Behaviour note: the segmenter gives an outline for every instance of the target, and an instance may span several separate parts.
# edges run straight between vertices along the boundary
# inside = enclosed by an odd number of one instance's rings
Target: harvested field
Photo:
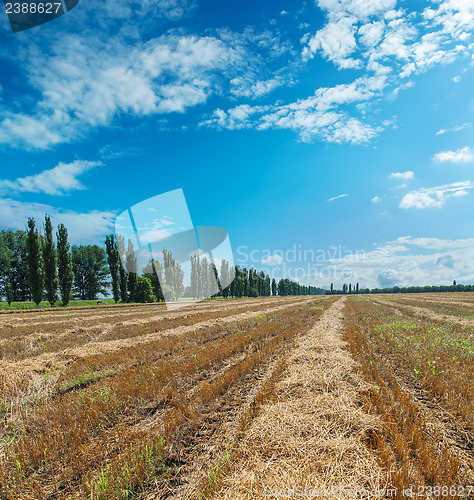
[[[162,305],[106,307],[83,310],[30,311],[0,316],[0,412],[2,419],[0,450],[0,497],[7,499],[173,499],[346,498],[353,496],[377,498],[407,498],[406,489],[411,487],[419,498],[474,498],[474,350],[474,327],[463,313],[473,296],[464,293],[450,302],[434,295],[412,297],[352,296],[294,297],[207,301],[170,313]],[[436,307],[450,308],[447,314]]]

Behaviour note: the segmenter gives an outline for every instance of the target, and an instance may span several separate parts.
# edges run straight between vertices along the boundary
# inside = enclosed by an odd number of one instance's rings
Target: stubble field
[[[474,498],[474,294],[429,294],[419,295],[288,297],[205,301],[171,313],[162,305],[118,306],[0,314],[0,497],[7,499],[162,499],[347,498],[351,496],[383,498],[462,498]]]

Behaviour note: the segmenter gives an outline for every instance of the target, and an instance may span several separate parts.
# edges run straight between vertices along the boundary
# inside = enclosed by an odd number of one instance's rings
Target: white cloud
[[[464,147],[455,151],[445,151],[438,153],[434,155],[433,160],[441,162],[449,162],[462,163],[469,162],[474,160],[474,154],[472,150],[468,147]]]
[[[468,190],[474,188],[474,184],[470,181],[464,181],[431,188],[423,188],[406,194],[400,202],[399,207],[405,209],[413,208],[420,209],[434,207],[442,207],[448,198],[455,197],[461,197],[468,194]]]
[[[268,31],[257,33],[250,28],[241,33],[224,30],[213,36],[195,36],[177,32],[144,41],[121,34],[100,39],[100,31],[92,37],[65,33],[58,34],[58,40],[37,39],[38,47],[32,45],[31,50],[21,52],[19,58],[25,72],[25,79],[32,86],[32,94],[40,95],[35,105],[21,111],[5,104],[0,110],[0,142],[20,147],[46,149],[61,143],[75,141],[89,132],[92,128],[110,126],[126,115],[137,117],[185,112],[191,108],[206,103],[211,95],[229,92],[231,96],[247,96],[260,97],[287,81],[284,76],[269,71],[269,61],[289,50],[289,44]],[[22,89],[24,99],[32,99]]]
[[[342,198],[347,197],[350,195],[348,194],[343,194],[339,195],[335,197],[333,197],[327,200],[329,202]]]
[[[414,172],[410,171],[406,171],[404,172],[397,172],[391,173],[389,177],[392,178],[404,180],[414,179]]]
[[[472,126],[472,123],[465,123],[465,124],[457,126],[447,129],[441,129],[437,132],[436,133],[437,137],[439,135],[442,135],[449,132],[457,132],[462,130],[466,128],[468,128]]]
[[[158,219],[153,219],[148,223],[142,227],[137,227],[137,229],[140,234],[140,240],[143,245],[157,241],[161,241],[170,237],[175,233],[170,226],[174,226],[177,224],[171,220],[162,218],[156,218]]]
[[[21,192],[42,193],[52,195],[63,195],[75,190],[82,190],[87,188],[78,180],[79,176],[101,164],[99,162],[77,160],[69,164],[60,163],[55,167],[37,174],[13,180],[0,180],[0,191],[17,193]]]
[[[359,20],[368,20],[370,17],[382,15],[388,11],[390,11],[396,7],[396,0],[317,0],[318,6],[326,11],[329,18],[331,19],[335,19],[346,16],[350,16]]]
[[[278,87],[282,86],[285,82],[282,77],[277,77],[266,80],[256,81],[250,74],[244,77],[240,76],[233,79],[230,82],[232,86],[231,93],[238,97],[258,98],[269,93]]]
[[[261,263],[262,265],[273,266],[281,265],[283,261],[283,260],[282,256],[278,254],[273,254],[275,255],[269,255],[261,259]]]
[[[205,32],[207,36],[192,35],[183,27],[151,39],[145,39],[143,33],[166,32],[158,22],[179,19],[188,15],[197,5],[196,0],[104,0],[101,9],[92,16],[89,4],[75,10],[74,17],[64,16],[64,26],[88,26],[87,36],[73,34],[67,29],[55,37],[30,39],[28,48],[22,47],[17,56],[25,71],[22,80],[31,86],[31,95],[21,89],[29,107],[18,108],[5,103],[0,110],[0,143],[32,148],[45,149],[81,138],[94,128],[115,125],[124,116],[141,117],[185,112],[205,104],[215,95],[233,101],[237,98],[258,99],[285,85],[291,85],[298,80],[294,73],[302,67],[291,42],[280,34],[277,28],[258,33],[251,27],[238,34],[226,28]],[[222,108],[246,106],[246,102],[220,104],[211,120],[200,120],[234,129],[249,127],[260,129],[273,128],[294,130],[303,141],[322,140],[329,142],[365,143],[371,140],[387,127],[382,122],[377,124],[375,113],[360,115],[353,103],[375,101],[386,93],[395,98],[399,90],[413,84],[404,80],[438,65],[449,63],[462,56],[471,56],[473,47],[469,37],[474,25],[474,11],[471,0],[441,0],[420,12],[397,9],[397,0],[316,0],[316,5],[323,10],[326,20],[321,28],[303,37],[303,55],[306,60],[320,56],[332,62],[340,69],[360,69],[364,73],[351,83],[315,89],[314,95],[287,103],[276,101],[238,120]],[[373,88],[374,78],[383,78],[378,88]],[[370,82],[366,89],[372,91],[364,93],[363,82]],[[324,95],[330,102],[324,111]],[[341,100],[334,100],[331,94],[338,94]]]
[[[474,248],[474,238],[451,240],[436,238],[432,238],[422,237],[414,238],[410,236],[403,236],[405,237],[400,237],[392,243],[404,245],[411,245],[426,249],[441,250],[445,249],[446,250],[456,248]]]
[[[293,129],[302,141],[309,142],[319,139],[328,142],[367,143],[385,129],[394,125],[384,120],[376,121],[375,111],[377,107],[359,106],[376,102],[386,93],[387,99],[396,99],[400,91],[415,86],[414,76],[437,66],[450,63],[461,57],[472,53],[473,46],[469,44],[468,30],[472,9],[466,0],[445,0],[438,5],[438,10],[425,9],[422,13],[402,9],[396,10],[396,0],[317,0],[316,3],[326,16],[326,21],[320,29],[312,33],[306,33],[301,40],[303,47],[302,56],[305,61],[318,57],[331,61],[340,70],[357,68],[365,72],[351,83],[318,88],[312,96],[288,103],[278,102],[263,106],[256,106],[241,119],[235,117],[232,108],[227,111],[218,109],[212,118],[201,123],[209,125],[214,124],[232,129],[255,128],[260,130],[273,129]],[[457,31],[445,29],[449,22],[455,22],[458,16],[464,31],[458,35]],[[242,95],[254,96],[256,91],[246,84],[241,92],[238,85],[236,91]],[[446,17],[442,23],[438,22],[438,14]]]
[[[380,125],[376,130],[370,125],[362,122],[356,118],[350,117],[344,109],[346,106],[367,101],[380,94],[385,85],[385,76],[369,77],[362,77],[349,84],[343,84],[332,87],[318,89],[313,96],[289,104],[260,106],[241,105],[227,111],[219,109],[214,112],[214,116],[202,125],[215,125],[231,129],[255,127],[261,130],[273,128],[294,130],[298,133],[302,141],[310,142],[318,136],[329,142],[344,143],[342,142],[359,143],[367,142],[383,129]]]
[[[375,196],[375,197],[371,199],[371,202],[375,203],[379,203],[382,202],[382,198],[378,196]]]
[[[40,228],[46,214],[50,215],[53,223],[55,226],[59,223],[63,223],[67,227],[70,241],[74,244],[103,243],[106,234],[114,231],[114,222],[117,215],[115,212],[94,210],[91,211],[79,212],[57,208],[49,205],[37,203],[23,202],[6,198],[0,198],[0,228],[25,230],[26,226],[26,222],[29,216],[34,218]]]
[[[352,68],[356,68],[360,66],[361,62],[347,57],[356,50],[357,46],[355,38],[355,29],[351,19],[347,18],[342,18],[334,22],[330,22],[323,28],[316,33],[308,42],[308,46],[303,53],[303,57],[312,57],[320,50],[326,58],[334,62],[340,69]]]
[[[67,34],[63,40],[51,49],[51,54],[37,55],[36,59],[25,62],[30,82],[41,93],[41,98],[31,115],[17,114],[11,111],[4,111],[0,121],[0,142],[20,144],[36,148],[46,148],[59,143],[74,140],[91,127],[110,125],[116,117],[122,114],[141,116],[174,112],[183,112],[188,108],[205,102],[208,96],[214,92],[213,73],[221,71],[237,57],[236,51],[226,45],[220,40],[210,37],[174,36],[162,37],[131,47],[122,41],[111,39],[105,43]]]
[[[382,39],[386,26],[384,21],[374,21],[374,22],[362,25],[358,30],[358,33],[360,37],[360,41],[367,47],[373,47],[379,43]]]
[[[460,283],[468,284],[474,282],[474,238],[469,239],[445,240],[436,238],[403,236],[395,240],[376,245],[374,249],[370,251],[344,252],[344,257],[328,260],[325,264],[324,275],[328,286],[332,281],[340,287],[344,283],[354,283],[359,282],[361,288],[367,287],[372,288],[386,286],[419,286],[431,284],[448,285],[455,279]]]

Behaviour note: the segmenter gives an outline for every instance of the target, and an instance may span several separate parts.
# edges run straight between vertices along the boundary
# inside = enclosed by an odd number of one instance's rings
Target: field
[[[452,294],[292,297],[205,301],[172,313],[159,304],[9,312],[0,313],[0,499],[151,499],[378,498],[435,498],[474,498],[474,294]]]

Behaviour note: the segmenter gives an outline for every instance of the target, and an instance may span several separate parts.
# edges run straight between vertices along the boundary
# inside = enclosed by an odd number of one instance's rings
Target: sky
[[[236,264],[263,269],[276,279],[283,277],[322,287],[359,282],[362,288],[474,282],[474,0],[285,0],[219,0],[81,0],[75,8],[60,18],[23,32],[12,33],[5,10],[0,11],[0,228],[24,229],[30,215],[40,224],[47,212],[55,223],[66,223],[72,243],[102,243],[106,234],[113,232],[117,215],[146,200],[182,188],[193,226],[222,226],[228,233]],[[168,231],[183,226],[173,219],[173,210],[149,222],[148,229]]]

